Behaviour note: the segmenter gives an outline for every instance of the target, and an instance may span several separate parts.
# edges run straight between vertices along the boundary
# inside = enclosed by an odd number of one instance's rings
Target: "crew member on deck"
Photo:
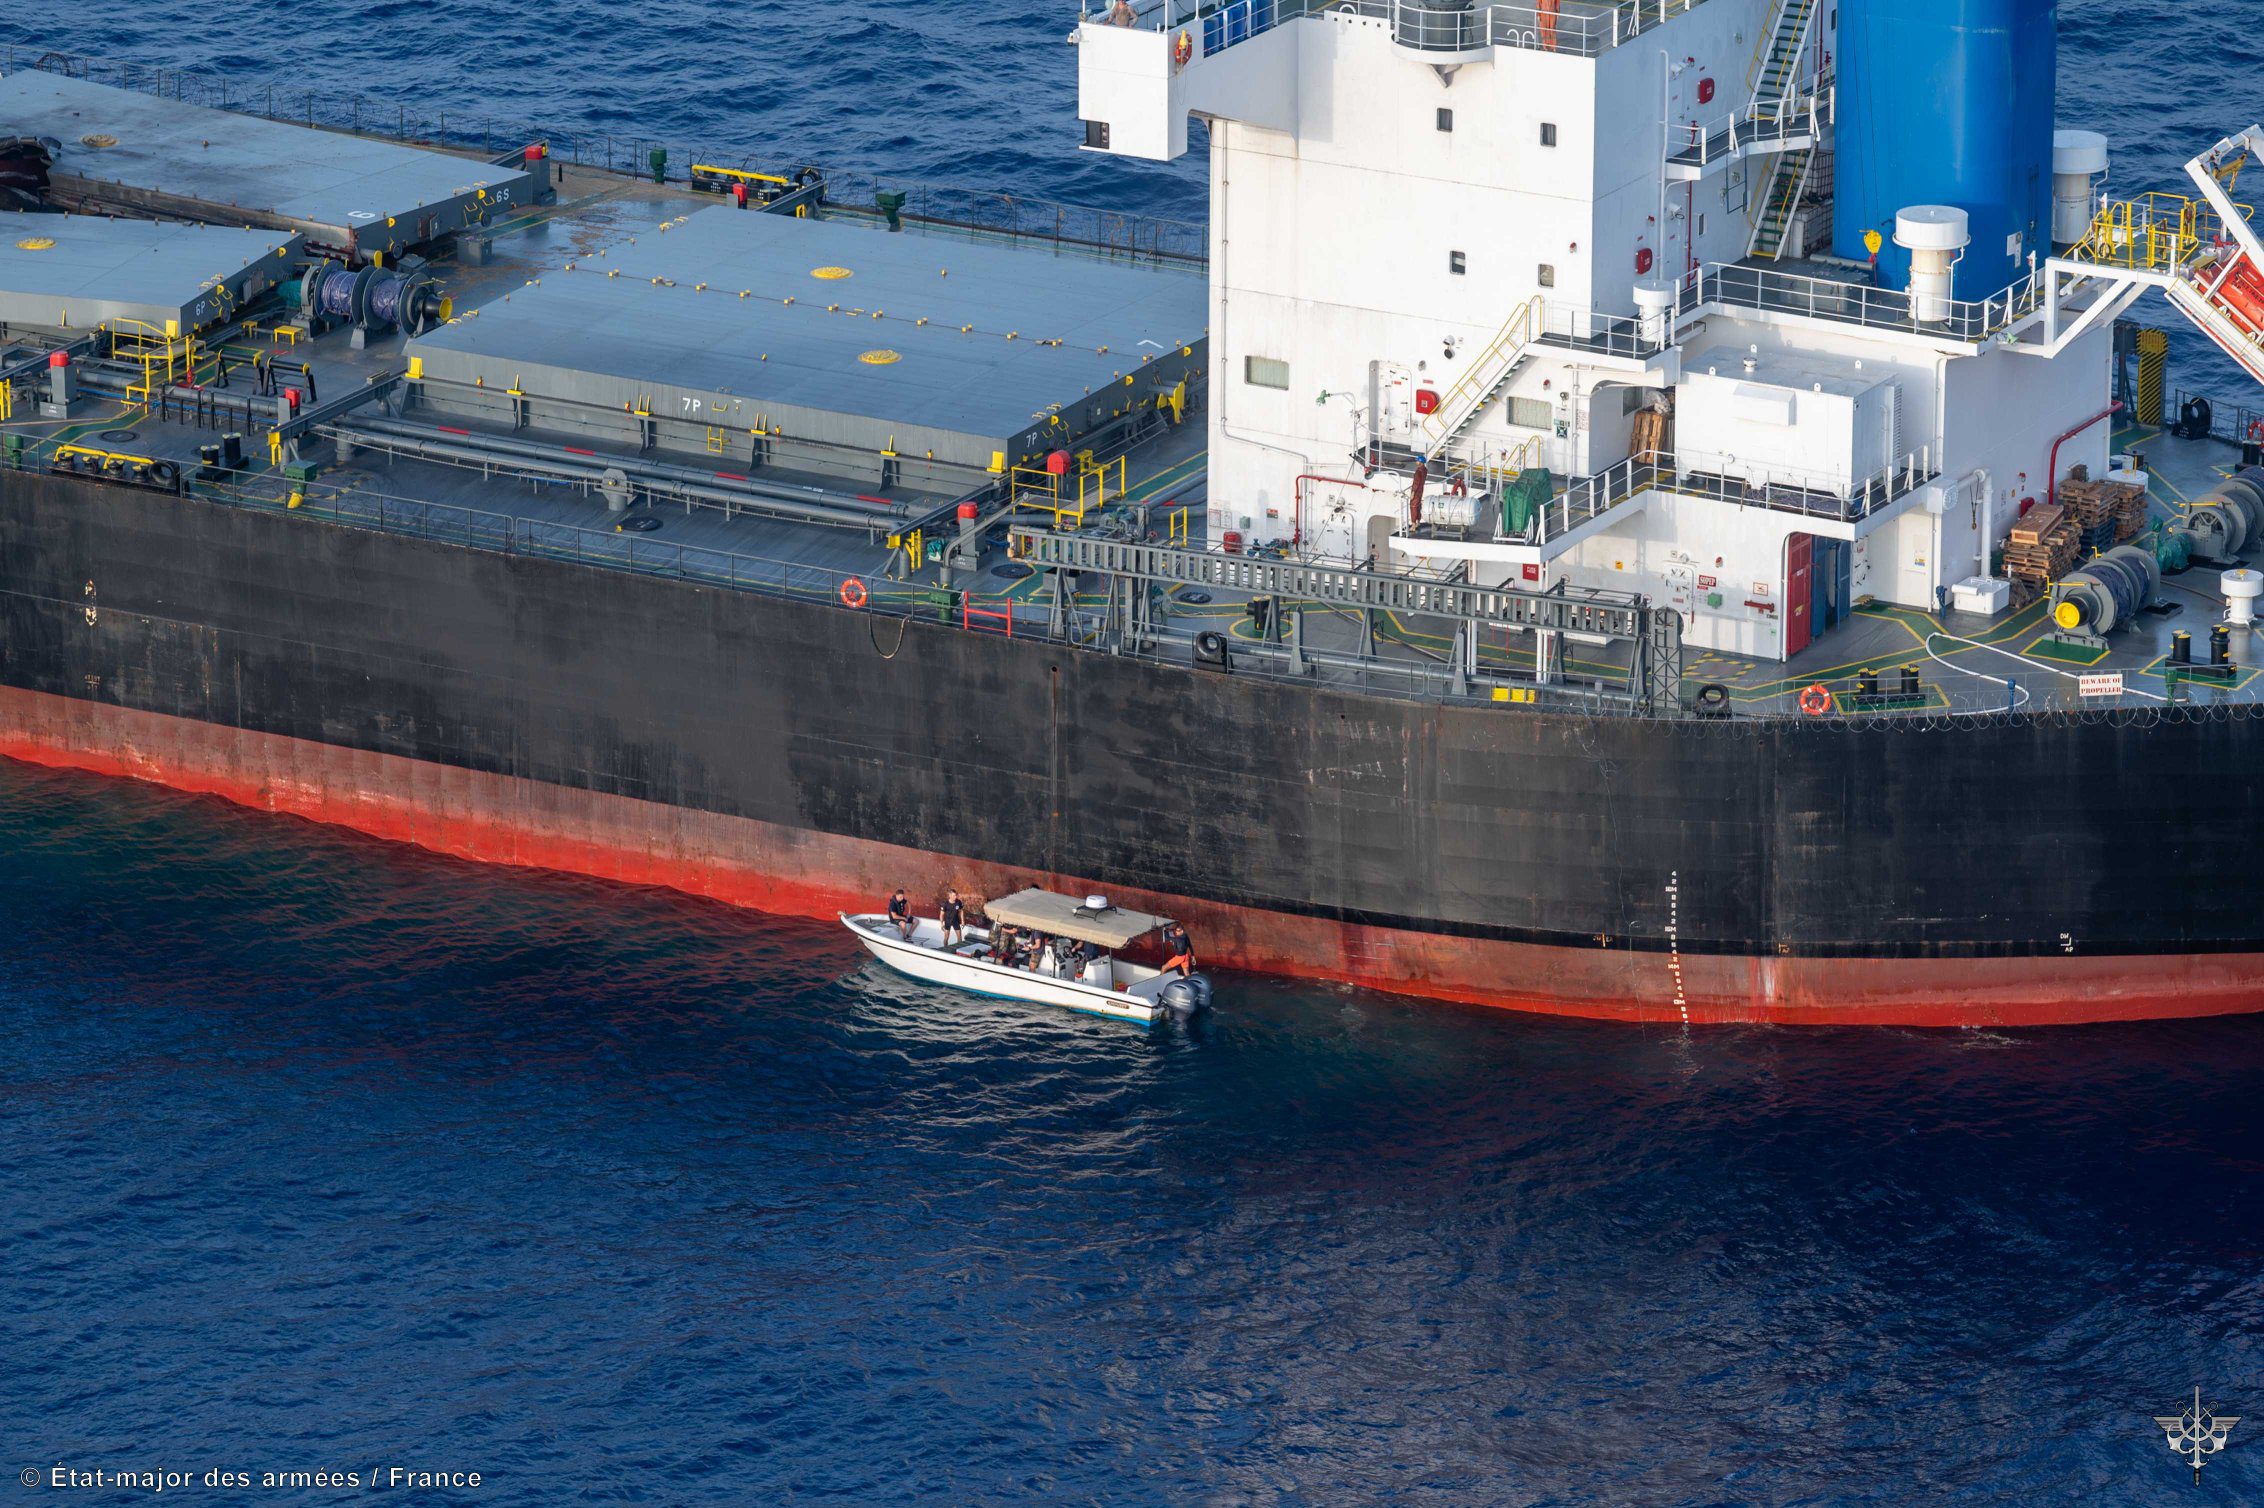
[[[944,933],[944,946],[948,949],[957,947],[961,941],[964,921],[964,907],[956,888],[950,888],[940,908],[939,917]]]
[[[1192,974],[1195,962],[1190,938],[1183,926],[1174,921],[1165,931],[1163,943],[1168,957],[1162,968],[1167,972],[1176,969],[1184,979]]]
[[[1129,28],[1136,24],[1136,16],[1129,0],[1114,0],[1109,15],[1110,23],[1116,26]]]
[[[887,910],[889,918],[895,925],[903,939],[910,940],[914,926],[910,913],[907,895],[903,887],[897,887],[889,900]]]

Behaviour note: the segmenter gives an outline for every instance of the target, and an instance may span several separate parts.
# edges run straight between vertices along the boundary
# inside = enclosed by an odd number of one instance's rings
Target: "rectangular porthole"
[[[1245,357],[1245,380],[1248,385],[1284,390],[1289,386],[1289,371],[1287,362],[1277,359],[1253,355]]]
[[[1441,132],[1451,132],[1454,128],[1454,117],[1452,109],[1442,107],[1437,109],[1436,114],[1437,130]]]
[[[1537,282],[1539,287],[1552,289],[1555,285],[1555,270],[1553,264],[1539,264],[1537,271]]]
[[[1463,275],[1466,271],[1466,260],[1464,252],[1457,250],[1452,250],[1449,254],[1449,270],[1452,275]]]
[[[1553,123],[1545,122],[1540,124],[1540,145],[1546,148],[1554,148],[1557,144],[1557,126]]]

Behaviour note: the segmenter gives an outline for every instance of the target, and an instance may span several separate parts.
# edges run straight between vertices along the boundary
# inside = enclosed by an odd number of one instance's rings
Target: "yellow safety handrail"
[[[1086,460],[1080,470],[1078,486],[1078,511],[1080,522],[1086,508],[1105,506],[1108,498],[1108,480],[1112,464],[1117,474],[1117,494],[1120,499],[1128,492],[1126,458],[1121,456],[1113,462],[1094,462]],[[1088,501],[1089,490],[1092,494]]]
[[[785,185],[791,182],[789,178],[779,175],[707,164],[694,163],[691,172],[751,182],[762,182]]]
[[[1774,50],[1775,41],[1784,20],[1798,17],[1804,25],[1807,14],[1814,9],[1815,0],[1791,0],[1776,17],[1776,24],[1764,30],[1756,50],[1745,81],[1744,98],[1751,99],[1757,86],[1763,69]]]
[[[1500,380],[1502,367],[1515,362],[1517,356],[1533,339],[1543,315],[1543,301],[1537,294],[1511,314],[1489,344],[1466,369],[1464,377],[1442,396],[1435,410],[1425,418],[1424,428],[1434,441],[1441,439],[1464,417],[1463,407]]]
[[[2226,239],[2223,220],[2206,200],[2176,194],[2152,192],[2131,199],[2109,201],[2098,210],[2086,235],[2067,254],[2070,259],[2125,269],[2173,272],[2189,264],[2204,246]],[[2244,219],[2252,217],[2252,207],[2236,204]]]
[[[126,388],[127,399],[147,405],[160,381],[167,385],[194,373],[199,349],[193,334],[178,334],[172,326],[162,329],[145,321],[124,317],[110,322],[112,356],[136,362],[142,369],[141,381]]]

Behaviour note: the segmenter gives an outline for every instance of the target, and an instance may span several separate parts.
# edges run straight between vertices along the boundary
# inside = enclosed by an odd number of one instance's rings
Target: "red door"
[[[1813,536],[1796,533],[1787,537],[1784,591],[1781,599],[1785,626],[1784,652],[1787,659],[1807,648],[1812,638],[1811,607],[1813,559]]]

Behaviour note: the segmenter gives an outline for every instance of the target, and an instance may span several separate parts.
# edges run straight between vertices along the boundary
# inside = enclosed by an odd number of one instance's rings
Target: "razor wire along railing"
[[[0,74],[37,69],[212,108],[315,128],[496,156],[541,142],[554,160],[579,168],[644,178],[653,172],[656,152],[672,181],[683,182],[693,163],[777,170],[778,162],[755,149],[713,140],[691,143],[555,123],[541,125],[480,112],[431,110],[355,93],[297,88],[194,70],[0,43]],[[903,195],[893,212],[920,228],[1053,244],[1115,257],[1200,268],[1207,264],[1207,231],[1201,224],[1021,195],[818,165],[829,206],[870,216],[892,213],[882,195]]]

